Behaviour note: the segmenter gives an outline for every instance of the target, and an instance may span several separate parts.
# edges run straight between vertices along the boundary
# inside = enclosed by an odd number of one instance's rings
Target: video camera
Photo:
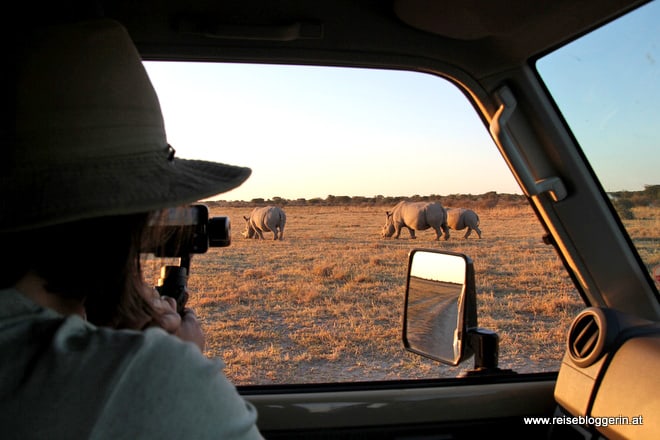
[[[230,222],[228,217],[217,217],[209,218],[208,206],[201,204],[194,204],[189,206],[165,209],[163,213],[150,224],[150,231],[151,244],[141,251],[145,253],[153,253],[156,257],[165,258],[180,258],[180,265],[165,265],[161,267],[161,273],[156,288],[160,294],[174,298],[177,303],[177,311],[182,314],[188,299],[187,282],[192,254],[206,253],[209,247],[225,247],[231,245]]]

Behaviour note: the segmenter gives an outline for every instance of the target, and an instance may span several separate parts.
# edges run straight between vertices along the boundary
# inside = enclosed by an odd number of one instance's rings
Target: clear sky
[[[576,41],[539,62],[538,67],[571,127],[607,191],[640,190],[646,185],[660,185],[660,1],[656,0],[585,37]]]
[[[392,196],[468,194],[521,192],[475,110],[456,87],[443,79],[422,73],[365,69],[234,64],[145,62],[147,69],[161,101],[169,141],[177,151],[178,157],[206,159],[251,167],[254,173],[244,185],[218,198],[230,200],[281,197],[289,199],[334,196]],[[624,144],[630,147],[629,140],[620,128],[607,125],[615,109],[598,101],[599,114],[587,109],[596,94],[611,105],[618,98],[607,81],[638,83],[643,80],[646,88],[643,101],[654,106],[645,109],[645,119],[627,118],[624,122],[647,141],[641,148],[659,149],[657,131],[659,91],[657,24],[660,18],[657,1],[651,10],[626,26],[630,29],[639,29],[641,20],[657,38],[651,42],[631,38],[607,42],[610,48],[630,62],[612,61],[605,64],[608,74],[598,86],[590,77],[597,64],[582,62],[579,67],[584,75],[567,82],[564,68],[575,69],[576,56],[586,60],[585,54],[563,53],[545,64],[550,86],[569,103],[561,109],[577,121],[575,129],[581,142],[599,146],[594,152],[596,172],[601,168],[608,173],[602,180],[606,190],[641,190],[644,184],[658,184],[658,152],[643,161],[637,159],[625,164],[635,171],[620,172],[620,162],[615,153]],[[577,94],[571,87],[581,80],[592,87]],[[612,54],[596,51],[594,61],[601,62]],[[593,54],[593,46],[584,50]]]

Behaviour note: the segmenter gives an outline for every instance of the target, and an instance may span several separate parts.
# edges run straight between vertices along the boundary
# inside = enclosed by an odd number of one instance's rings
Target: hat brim
[[[162,161],[162,154],[148,154],[138,158],[114,158],[101,164],[60,164],[57,168],[23,171],[14,176],[3,176],[2,183],[8,196],[3,198],[1,231],[14,231],[30,229],[96,217],[139,213],[188,204],[234,189],[243,183],[252,173],[248,168],[207,161],[175,158],[170,161]],[[24,189],[23,195],[11,190],[9,186]],[[24,199],[25,195],[30,195],[30,199]]]

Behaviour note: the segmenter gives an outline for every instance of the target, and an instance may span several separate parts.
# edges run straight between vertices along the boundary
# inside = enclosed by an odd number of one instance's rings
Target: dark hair
[[[33,230],[2,234],[2,250],[0,276],[0,287],[10,287],[31,270],[46,280],[44,287],[50,293],[67,298],[84,300],[88,320],[94,324],[122,327],[149,316],[150,306],[144,297],[144,287],[140,262],[140,249],[147,238],[147,232],[150,214],[142,213],[133,215],[111,216],[84,220]]]

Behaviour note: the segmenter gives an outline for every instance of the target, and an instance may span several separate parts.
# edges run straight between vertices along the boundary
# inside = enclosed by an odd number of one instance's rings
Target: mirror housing
[[[477,327],[477,312],[474,268],[472,260],[467,255],[445,251],[418,249],[414,249],[409,253],[403,325],[403,346],[409,351],[449,365],[455,366],[474,355],[474,368],[459,376],[503,375],[516,374],[511,370],[498,369],[499,337],[494,331]]]
[[[404,346],[407,350],[449,365],[456,366],[474,354],[469,344],[466,344],[469,329],[477,327],[476,297],[473,263],[470,258],[462,254],[434,250],[414,249],[409,254],[404,313],[403,336]]]

